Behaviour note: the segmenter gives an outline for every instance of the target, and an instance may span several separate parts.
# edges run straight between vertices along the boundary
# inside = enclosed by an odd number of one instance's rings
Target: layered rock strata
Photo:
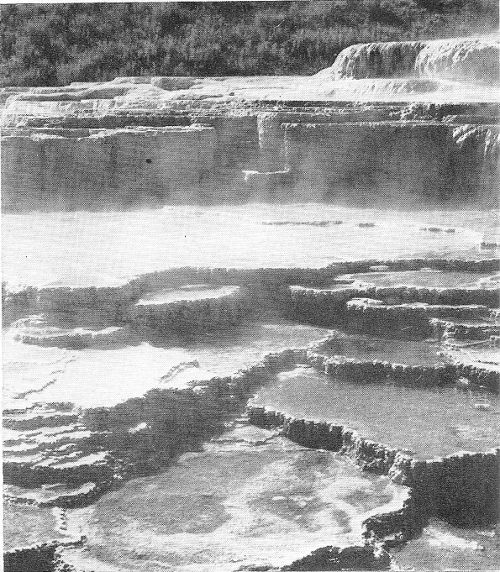
[[[94,209],[148,205],[265,201],[361,201],[376,205],[388,200],[398,205],[423,198],[436,204],[451,201],[457,205],[472,198],[476,204],[494,206],[498,171],[499,135],[495,126],[428,121],[419,116],[411,123],[392,120],[369,122],[362,108],[351,114],[351,122],[345,122],[345,115],[322,118],[319,110],[308,122],[292,123],[296,113],[282,112],[276,116],[277,130],[267,118],[258,125],[259,113],[242,118],[206,119],[202,126],[195,124],[184,127],[138,127],[110,130],[89,130],[52,128],[43,132],[32,130],[20,132],[5,130],[2,141],[4,209],[12,211],[34,209]],[[70,173],[65,169],[68,164],[74,165]]]
[[[359,203],[392,204],[397,205],[412,197],[421,197],[437,203],[453,199],[457,203],[473,196],[478,203],[487,204],[493,198],[487,194],[498,179],[498,144],[498,134],[495,127],[483,127],[465,130],[456,125],[425,122],[366,121],[361,123],[284,123],[286,157],[285,163],[293,174],[296,184],[305,187],[312,200],[344,201],[346,192],[352,200],[352,189],[361,195]]]
[[[6,325],[23,316],[47,312],[73,315],[73,322],[114,324],[123,324],[131,307],[145,295],[167,288],[180,288],[190,284],[233,285],[246,287],[250,296],[257,296],[259,302],[277,304],[284,309],[302,300],[312,301],[315,297],[323,301],[323,311],[327,313],[329,305],[342,306],[354,298],[369,297],[392,303],[424,302],[432,305],[467,304],[498,306],[498,295],[494,288],[444,288],[417,288],[409,286],[386,288],[369,287],[357,288],[347,284],[339,284],[333,289],[329,288],[339,275],[370,272],[371,268],[381,267],[394,272],[428,268],[445,272],[461,271],[473,274],[493,274],[498,272],[499,262],[497,258],[486,258],[482,260],[470,260],[430,258],[424,259],[374,260],[337,262],[321,268],[176,268],[142,275],[119,286],[107,287],[27,287],[11,289],[8,284],[3,284],[3,320]]]
[[[289,293],[289,307],[290,315],[297,319],[329,326],[345,324],[354,329],[376,333],[405,332],[409,335],[427,336],[432,332],[431,319],[438,318],[477,319],[487,321],[493,318],[494,308],[498,307],[498,293],[496,288],[428,288],[408,286],[382,287],[339,285],[334,288],[309,288],[301,286],[291,286]]]
[[[7,136],[2,141],[2,185],[8,192],[4,197],[4,207],[16,210],[28,210],[31,204],[43,204],[45,209],[74,208],[92,209],[115,206],[125,206],[150,201],[162,204],[169,202],[188,202],[196,195],[188,195],[203,187],[203,183],[213,165],[212,159],[214,132],[213,128],[190,126],[189,127],[141,128],[89,132],[86,137],[80,132],[34,134],[27,136]]]

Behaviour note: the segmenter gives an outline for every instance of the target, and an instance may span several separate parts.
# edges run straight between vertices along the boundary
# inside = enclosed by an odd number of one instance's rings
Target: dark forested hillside
[[[1,5],[1,33],[0,80],[2,85],[57,85],[77,81],[109,80],[117,76],[152,75],[244,75],[267,74],[309,74],[329,65],[343,48],[359,42],[420,39],[493,32],[498,26],[498,0],[334,0],[312,2],[138,3],[114,4]]]

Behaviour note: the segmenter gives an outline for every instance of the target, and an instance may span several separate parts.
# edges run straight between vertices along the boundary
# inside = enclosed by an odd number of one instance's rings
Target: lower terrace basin
[[[350,358],[362,361],[386,361],[414,366],[433,366],[447,362],[443,354],[442,344],[435,340],[401,340],[354,333],[348,333],[337,330],[328,339],[317,346],[316,351],[322,355],[330,357],[336,356]]]
[[[497,569],[500,561],[500,536],[497,530],[491,527],[472,529],[454,527],[437,519],[432,519],[419,538],[411,540],[405,545],[392,550],[393,565],[395,569],[404,570],[492,570]]]
[[[500,419],[500,403],[497,396],[481,392],[465,392],[453,387],[422,388],[397,385],[389,380],[385,383],[369,382],[365,383],[333,378],[310,367],[299,367],[291,371],[278,374],[274,382],[263,388],[251,402],[252,406],[262,406],[301,419],[324,421],[355,430],[363,437],[396,449],[404,449],[413,457],[424,459],[449,455],[463,450],[475,452],[488,450],[499,445]]]
[[[169,462],[172,438],[182,449],[185,432],[165,410],[172,399],[177,399],[177,407],[183,408],[190,399],[205,420],[201,423],[195,412],[188,412],[192,430],[202,434],[201,440],[219,430],[218,425],[236,409],[243,408],[247,393],[246,385],[261,383],[259,373],[236,376],[230,392],[228,387],[233,375],[258,364],[263,355],[293,347],[304,347],[325,337],[327,330],[283,322],[253,324],[193,338],[182,347],[173,344],[156,346],[130,335],[127,344],[108,345],[81,349],[57,347],[61,340],[55,340],[55,347],[40,347],[33,343],[27,344],[17,339],[26,327],[33,336],[30,320],[23,320],[4,332],[4,415],[3,422],[5,495],[11,502],[5,507],[10,516],[15,513],[19,503],[43,506],[82,506],[95,499],[115,481],[122,479],[122,456],[132,454],[139,460],[142,453],[153,456],[146,472],[156,472]],[[109,442],[102,431],[107,414],[114,416],[114,435]],[[155,425],[160,419],[170,419],[172,426]],[[158,441],[152,450],[149,437],[152,433]],[[217,383],[227,390],[219,396]],[[211,387],[208,396],[202,397],[207,385]]]
[[[330,452],[307,449],[279,436],[276,431],[260,429],[252,426],[244,418],[234,421],[224,434],[206,444],[202,452],[184,454],[176,464],[160,476],[131,480],[119,491],[106,494],[94,507],[68,513],[69,527],[86,533],[88,540],[85,548],[66,549],[62,552],[64,561],[75,566],[77,570],[102,570],[118,572],[123,569],[148,572],[175,570],[179,572],[196,572],[275,569],[287,565],[328,544],[343,547],[363,544],[363,522],[373,514],[399,509],[407,497],[407,488],[393,484],[387,477],[363,473],[348,459]]]
[[[111,345],[104,343],[100,347],[77,349],[71,347],[61,348],[59,339],[54,340],[54,347],[40,347],[35,344],[22,343],[19,339],[27,328],[33,338],[30,322],[22,321],[3,331],[3,390],[4,408],[27,410],[36,402],[71,402],[78,407],[112,406],[129,398],[139,396],[154,387],[181,388],[205,382],[215,376],[229,375],[256,362],[267,353],[293,347],[302,347],[325,338],[330,330],[287,322],[257,323],[205,334],[184,341],[181,347],[178,340],[145,342],[132,332],[124,332],[119,344]],[[46,338],[42,337],[42,346],[47,346]]]
[[[429,288],[497,288],[500,281],[500,275],[494,274],[448,271],[444,272],[436,269],[424,268],[418,270],[396,271],[380,271],[376,265],[373,272],[365,273],[361,273],[347,274],[338,276],[338,281],[359,283],[382,287],[401,286]]]

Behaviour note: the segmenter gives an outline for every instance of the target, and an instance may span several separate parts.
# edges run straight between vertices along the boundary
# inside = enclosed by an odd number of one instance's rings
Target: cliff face
[[[27,209],[33,203],[56,209],[66,207],[101,208],[106,205],[125,205],[146,202],[162,204],[166,202],[186,202],[194,199],[213,165],[213,129],[197,127],[168,127],[159,129],[112,130],[96,132],[83,136],[78,132],[71,136],[36,134],[7,136],[2,141],[2,185],[6,191],[4,195],[4,207],[8,209]]]
[[[452,197],[458,199],[472,196],[483,201],[493,200],[493,195],[487,196],[492,182],[498,175],[498,134],[494,128],[488,129],[471,127],[467,142],[460,144],[460,137],[454,137],[454,127],[438,123],[405,122],[401,123],[384,121],[371,123],[287,124],[285,128],[286,163],[296,175],[298,183],[307,185],[310,194],[321,192],[321,199],[327,198],[333,201],[347,191],[353,191],[365,195],[368,202],[373,202],[376,196],[394,204],[412,197],[424,197],[438,202]],[[487,142],[492,141],[491,151]]]
[[[385,119],[392,110],[358,109],[336,115],[319,111],[315,116],[298,112],[274,114],[266,113],[237,118],[208,118],[203,126],[115,129],[111,130],[57,129],[7,132],[2,141],[2,168],[3,208],[7,210],[125,207],[141,204],[154,204],[243,202],[250,200],[356,202],[365,205],[391,204],[408,206],[423,200],[437,204],[451,202],[458,205],[466,202],[492,207],[497,203],[496,183],[499,177],[500,134],[496,126],[451,123],[435,120],[397,121]]]

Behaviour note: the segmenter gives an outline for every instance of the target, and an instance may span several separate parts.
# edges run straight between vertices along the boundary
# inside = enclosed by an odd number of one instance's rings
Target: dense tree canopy
[[[1,5],[0,40],[1,44],[0,79],[2,85],[58,85],[76,81],[108,80],[118,76],[157,75],[245,75],[268,74],[310,74],[330,65],[343,48],[358,42],[422,39],[492,32],[498,27],[498,5],[496,0],[332,0],[309,2],[247,2],[165,3],[14,5]]]

